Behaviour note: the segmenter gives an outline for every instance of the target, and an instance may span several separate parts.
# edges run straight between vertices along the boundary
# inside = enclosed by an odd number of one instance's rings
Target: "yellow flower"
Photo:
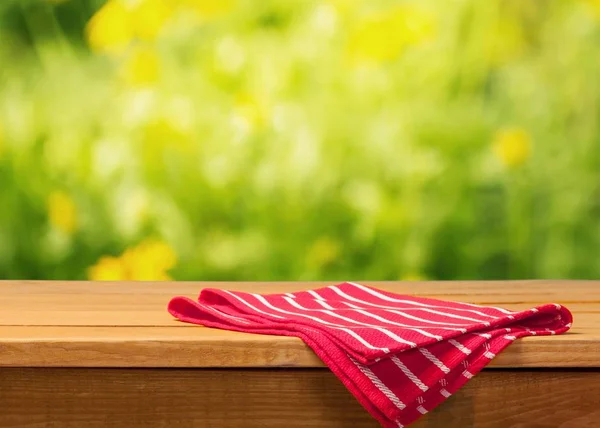
[[[86,31],[88,42],[93,51],[105,53],[118,54],[123,52],[135,38],[147,41],[156,39],[174,12],[174,8],[168,0],[139,0],[135,2],[124,0],[110,0],[92,17],[87,26]]]
[[[125,280],[129,279],[128,277],[126,268],[122,260],[119,258],[108,256],[100,258],[97,264],[88,269],[88,276],[91,281],[112,281]]]
[[[133,50],[133,51],[123,64],[121,71],[122,76],[125,82],[131,85],[136,86],[150,85],[154,83],[159,79],[160,68],[159,58],[154,49],[146,48],[138,48]]]
[[[177,260],[174,252],[172,248],[164,242],[152,239],[149,239],[132,248],[128,249],[119,257],[114,257],[108,256],[100,258],[96,265],[92,266],[88,271],[88,275],[91,280],[121,280],[144,281],[154,281],[171,280],[168,271],[175,266]]]
[[[137,37],[143,40],[153,40],[159,35],[165,25],[171,17],[174,10],[172,3],[167,0],[141,0],[138,4],[132,11],[132,20],[135,30],[134,30]]]
[[[122,255],[122,259],[132,280],[165,280],[170,279],[166,272],[176,265],[176,256],[172,248],[163,242],[155,240],[148,240],[141,243],[137,246],[128,250]]]
[[[309,267],[314,268],[321,268],[333,262],[339,255],[341,250],[339,243],[328,237],[327,237],[317,239],[308,252],[306,262]]]
[[[529,134],[524,129],[518,128],[510,128],[498,132],[495,137],[493,147],[496,157],[505,165],[509,167],[516,167],[522,164],[530,157],[531,149],[531,142]]]
[[[92,50],[105,53],[119,53],[123,52],[134,37],[134,31],[131,12],[125,3],[121,0],[109,0],[102,8],[97,11],[87,24],[86,31],[88,42]]]
[[[77,227],[77,207],[71,198],[63,192],[57,191],[50,194],[48,201],[49,222],[56,228],[67,234],[71,234]]]
[[[387,61],[396,58],[406,47],[423,42],[431,38],[435,31],[435,23],[432,15],[414,6],[408,5],[403,5],[383,13],[367,17],[358,27],[350,39],[350,51],[353,56],[360,59],[370,59],[380,61]]]

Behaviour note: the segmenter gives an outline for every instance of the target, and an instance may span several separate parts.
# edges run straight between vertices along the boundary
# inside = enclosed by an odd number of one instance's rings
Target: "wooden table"
[[[196,297],[204,286],[259,292],[286,292],[329,285],[324,283],[113,283],[0,281],[0,427],[58,427],[62,428],[135,427],[374,427],[378,426],[304,343],[296,338],[253,335],[205,328],[175,321],[166,310],[167,301],[176,294]],[[521,309],[548,302],[564,304],[575,314],[572,331],[562,336],[524,338],[514,343],[460,391],[413,426],[418,427],[600,427],[600,282],[552,281],[523,281],[517,282],[429,282],[425,283],[369,282],[365,284],[395,292]]]

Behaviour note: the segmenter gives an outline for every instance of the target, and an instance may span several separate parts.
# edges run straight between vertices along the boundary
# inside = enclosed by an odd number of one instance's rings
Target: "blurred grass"
[[[370,0],[214,1],[204,0],[8,0],[0,5],[0,277],[42,279],[140,279],[273,280],[555,278],[600,278],[600,220],[600,4],[595,0],[536,1],[501,0],[403,1]]]

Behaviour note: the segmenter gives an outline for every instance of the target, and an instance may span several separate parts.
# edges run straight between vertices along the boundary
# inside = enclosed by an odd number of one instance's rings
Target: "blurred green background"
[[[331,0],[1,0],[0,5],[0,278],[46,279],[221,280],[342,280],[559,278],[600,279],[600,0],[451,0],[445,1]]]

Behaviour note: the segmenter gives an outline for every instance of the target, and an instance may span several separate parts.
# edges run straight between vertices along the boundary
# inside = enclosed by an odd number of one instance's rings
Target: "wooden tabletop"
[[[176,321],[165,309],[171,297],[181,295],[196,298],[201,289],[210,287],[261,293],[289,292],[335,284],[320,282],[256,283],[158,282],[67,282],[0,281],[0,366],[23,367],[314,367],[323,367],[322,363],[302,341],[295,338],[247,334],[206,328]],[[363,282],[364,284],[398,293],[498,306],[516,310],[529,308],[542,303],[559,303],[570,309],[574,316],[573,328],[566,334],[558,336],[531,337],[518,340],[491,362],[490,367],[600,367],[600,281],[538,281],[487,282],[483,281],[438,282]]]

